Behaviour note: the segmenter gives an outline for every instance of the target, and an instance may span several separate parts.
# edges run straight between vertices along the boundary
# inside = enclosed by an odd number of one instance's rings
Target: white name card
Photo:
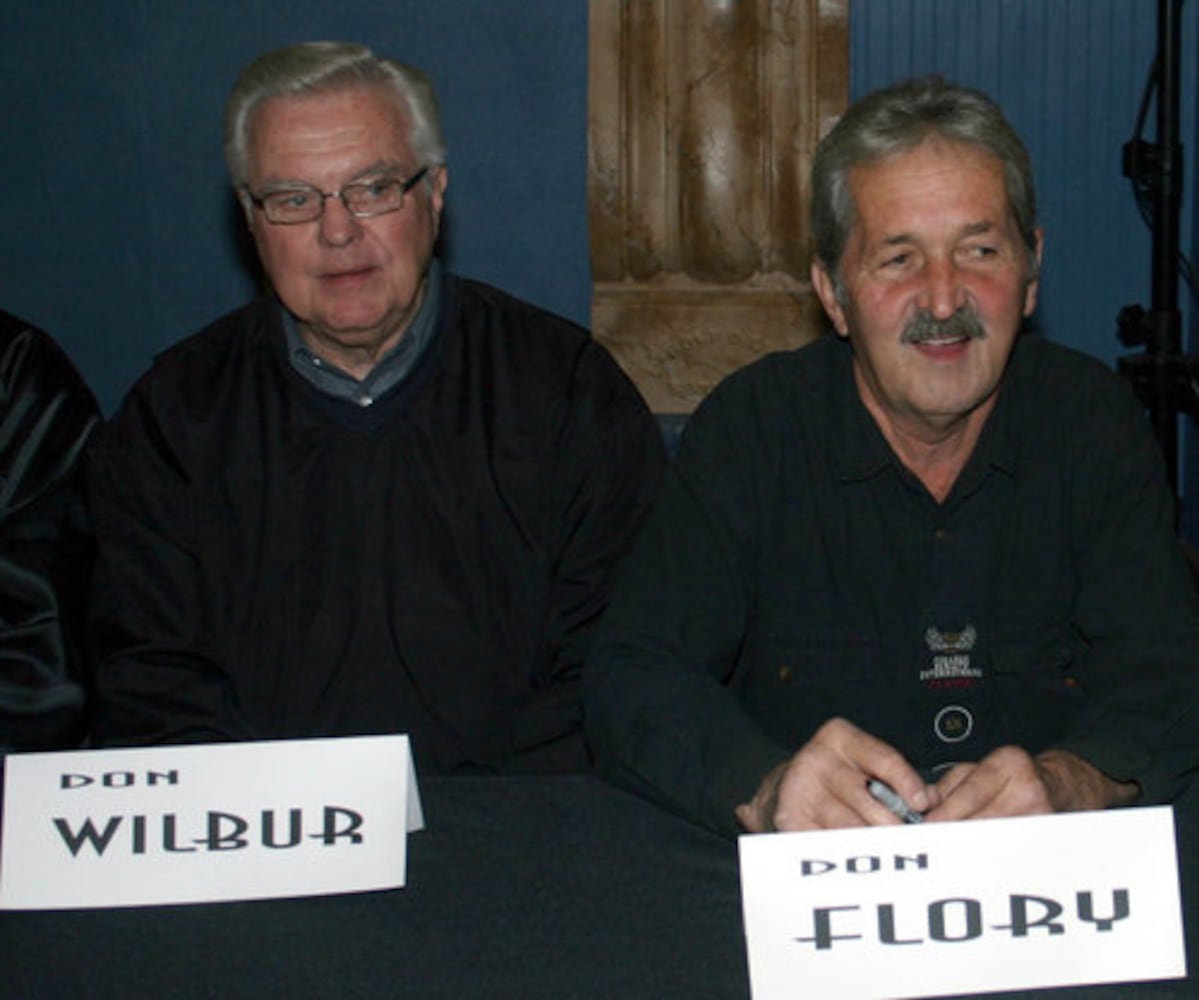
[[[6,760],[0,871],[0,909],[50,909],[150,905],[340,893],[402,887],[406,881],[406,833],[424,826],[408,738],[402,735],[11,755]]]
[[[741,883],[753,1000],[930,997],[1001,990],[1177,978],[1186,972],[1172,809],[1158,807],[1032,817],[740,837]]]

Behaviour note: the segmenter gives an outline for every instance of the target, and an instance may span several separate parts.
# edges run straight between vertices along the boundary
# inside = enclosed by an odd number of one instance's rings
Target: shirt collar
[[[845,482],[867,480],[893,464],[897,460],[874,420],[861,401],[853,371],[853,353],[851,345],[846,339],[830,333],[835,343],[830,347],[831,377],[829,381],[831,395],[829,412],[833,425],[834,440],[839,443],[834,452],[839,479]]]
[[[849,342],[838,336],[832,359],[833,376],[829,382],[832,394],[830,416],[834,423],[834,439],[840,444],[835,450],[838,477],[845,482],[866,480],[892,465],[903,468],[860,398],[853,372],[853,352]],[[987,419],[974,450],[954,487],[954,492],[973,491],[989,468],[995,468],[1010,476],[1016,475],[1017,453],[1012,426],[1012,414],[1024,375],[1025,367],[1021,343],[1026,335],[1022,333],[1018,337],[1002,381],[995,407]]]

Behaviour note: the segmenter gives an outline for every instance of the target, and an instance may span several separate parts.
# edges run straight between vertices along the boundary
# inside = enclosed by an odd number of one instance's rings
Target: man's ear
[[[814,289],[837,334],[842,337],[848,337],[848,326],[843,306],[836,293],[835,283],[831,274],[822,261],[814,257],[811,266],[811,280]]]
[[[432,176],[429,178],[430,204],[433,219],[434,239],[440,235],[440,222],[444,204],[445,193],[448,186],[448,168],[444,164],[431,169]]]
[[[1033,260],[1030,266],[1034,269],[1033,276],[1029,281],[1025,291],[1025,298],[1023,306],[1023,316],[1027,318],[1033,313],[1036,307],[1039,288],[1039,277],[1043,256],[1043,230],[1039,228],[1036,231],[1036,244],[1033,253]]]

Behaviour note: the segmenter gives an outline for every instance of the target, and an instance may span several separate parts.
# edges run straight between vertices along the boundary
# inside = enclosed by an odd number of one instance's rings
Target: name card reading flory
[[[1158,807],[1031,817],[740,837],[741,883],[753,1000],[931,997],[1003,990],[1179,978],[1186,972],[1172,809]]]
[[[0,869],[0,909],[50,909],[148,905],[325,894],[395,888],[406,884],[406,833],[424,826],[408,737],[399,735],[10,755],[6,761]]]

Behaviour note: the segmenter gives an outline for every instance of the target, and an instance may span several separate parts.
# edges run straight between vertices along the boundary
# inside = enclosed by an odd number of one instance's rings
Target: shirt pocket
[[[994,728],[991,742],[995,746],[1015,743],[1033,754],[1049,747],[1069,731],[1086,700],[1086,684],[1075,667],[1080,641],[1067,623],[1054,623],[998,636],[993,644],[990,657],[994,694],[993,698]]]
[[[871,732],[881,715],[879,701],[887,701],[888,680],[880,674],[877,648],[870,640],[851,635],[822,632],[785,631],[764,635],[741,694],[748,711],[761,722],[769,735],[785,745],[796,747],[803,744],[821,724],[838,715]]]

